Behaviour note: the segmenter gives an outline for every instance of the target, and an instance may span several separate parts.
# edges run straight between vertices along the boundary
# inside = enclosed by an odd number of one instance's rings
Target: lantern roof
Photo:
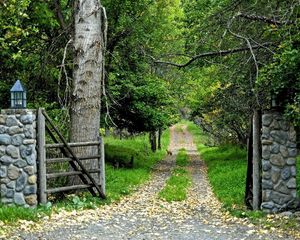
[[[17,80],[13,86],[10,91],[13,92],[25,92],[25,90],[20,81],[21,80]]]

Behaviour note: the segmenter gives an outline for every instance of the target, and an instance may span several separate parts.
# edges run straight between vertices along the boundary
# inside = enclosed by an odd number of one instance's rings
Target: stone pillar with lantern
[[[18,80],[11,89],[10,109],[2,109],[0,115],[0,195],[0,199],[2,204],[18,205],[28,207],[33,207],[37,205],[37,164],[36,141],[36,110],[26,109],[26,91],[19,80]]]

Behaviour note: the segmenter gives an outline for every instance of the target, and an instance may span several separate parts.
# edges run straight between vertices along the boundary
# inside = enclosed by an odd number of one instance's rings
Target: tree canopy
[[[113,126],[133,132],[145,132],[154,131],[168,126],[179,118],[180,113],[187,112],[219,141],[232,141],[245,144],[249,129],[249,119],[254,109],[270,109],[271,96],[275,96],[288,117],[293,120],[296,126],[300,124],[299,35],[299,15],[300,5],[298,1],[267,1],[203,0],[154,0],[121,1],[102,0],[101,4],[106,8],[108,27],[105,57],[105,76],[102,91],[101,122],[102,126]],[[28,89],[29,100],[33,106],[47,104],[54,108],[67,108],[72,100],[73,47],[70,43],[74,26],[74,1],[64,0],[43,1],[39,0],[1,0],[0,5],[0,96],[1,108],[8,108],[9,90],[16,79],[20,79]]]

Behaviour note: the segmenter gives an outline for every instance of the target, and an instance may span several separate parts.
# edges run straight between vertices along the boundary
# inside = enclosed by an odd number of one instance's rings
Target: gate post
[[[40,203],[45,204],[47,203],[46,182],[46,164],[45,139],[45,118],[42,112],[41,108],[38,109],[37,127],[38,133],[37,132],[38,158],[38,166],[39,172],[38,170],[39,186],[39,199]]]
[[[104,190],[106,189],[105,182],[105,158],[104,145],[103,138],[101,137],[99,137],[99,144],[98,155],[100,152],[99,165],[100,172],[99,175],[100,183],[101,187],[100,187],[103,194],[105,195],[106,191]]]

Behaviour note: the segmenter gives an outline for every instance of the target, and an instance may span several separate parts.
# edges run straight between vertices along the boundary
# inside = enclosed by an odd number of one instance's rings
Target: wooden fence
[[[38,148],[39,188],[39,198],[41,203],[47,203],[49,194],[74,190],[88,189],[93,196],[98,196],[105,199],[105,176],[104,153],[104,145],[102,139],[100,138],[96,141],[90,142],[68,143],[47,114],[44,109],[38,109],[38,116],[37,126],[38,134],[37,140]],[[63,177],[68,178],[78,176],[81,181],[81,184],[71,185],[63,184],[63,186],[49,186],[49,180]],[[50,173],[51,165],[58,164],[59,163],[65,163],[64,168],[55,172],[55,168]],[[96,161],[96,168],[88,169],[85,166],[84,161]],[[93,148],[92,155],[82,156],[81,152],[86,152],[84,148]],[[46,143],[46,132],[52,140],[52,143]],[[48,153],[52,151],[58,152],[61,154],[55,154],[49,157]],[[71,182],[67,180],[66,182]]]

